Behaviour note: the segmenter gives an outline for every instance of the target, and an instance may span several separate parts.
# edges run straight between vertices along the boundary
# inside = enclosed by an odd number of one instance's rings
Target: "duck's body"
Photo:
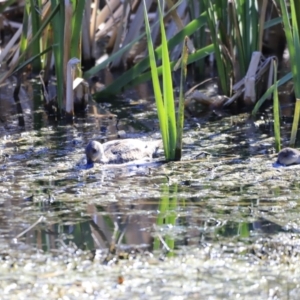
[[[102,144],[96,141],[90,141],[86,147],[85,151],[88,165],[94,162],[120,164],[136,160],[149,160],[153,158],[161,144],[161,140],[153,141],[146,141],[135,139],[125,139],[123,140],[116,140],[107,142]]]
[[[286,166],[294,164],[300,164],[300,151],[296,149],[290,148],[283,148],[278,154],[277,164],[278,163]]]

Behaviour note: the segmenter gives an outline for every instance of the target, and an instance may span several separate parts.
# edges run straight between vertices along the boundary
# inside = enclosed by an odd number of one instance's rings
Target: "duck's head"
[[[90,141],[86,147],[85,150],[87,162],[87,164],[92,164],[96,161],[102,162],[103,163],[107,163],[107,159],[104,153],[103,147],[102,144],[96,141]]]

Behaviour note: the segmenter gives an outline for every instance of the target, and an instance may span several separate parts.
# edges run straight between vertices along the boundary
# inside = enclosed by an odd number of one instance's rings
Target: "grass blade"
[[[185,100],[184,95],[184,84],[186,80],[187,72],[188,51],[187,42],[187,36],[183,44],[183,47],[181,59],[181,71],[180,86],[179,101],[177,117],[177,134],[176,145],[175,156],[175,160],[179,160],[181,159],[182,149],[182,138],[183,134],[184,118],[184,104]]]
[[[156,104],[161,132],[163,141],[164,149],[165,156],[168,161],[169,157],[169,150],[168,129],[168,124],[167,119],[165,114],[165,110],[158,76],[155,56],[154,52],[154,48],[151,37],[150,31],[150,27],[146,9],[146,5],[144,2],[144,11],[145,25],[147,37],[147,40],[149,55],[151,70],[153,86]]]
[[[274,126],[275,144],[275,148],[277,152],[279,152],[281,147],[280,134],[280,125],[279,106],[278,92],[277,79],[277,61],[275,60],[273,60],[274,72],[274,80],[275,84],[274,88],[273,105]]]
[[[175,159],[175,154],[176,134],[177,136],[176,127],[176,123],[174,101],[174,96],[172,78],[169,54],[164,23],[163,16],[160,5],[160,3],[158,0],[159,13],[161,34],[162,46],[162,58],[163,80],[163,95],[165,112],[167,113],[168,127],[168,140],[169,144],[168,148],[169,152],[168,155],[168,159]],[[157,75],[158,78],[158,72]]]

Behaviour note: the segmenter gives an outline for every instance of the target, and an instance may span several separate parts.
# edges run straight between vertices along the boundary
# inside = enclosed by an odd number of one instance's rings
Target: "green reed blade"
[[[23,68],[29,64],[30,64],[36,60],[41,57],[48,52],[52,50],[55,45],[52,45],[43,51],[34,56],[32,56],[28,59],[22,63],[18,65],[18,66],[14,71],[12,74],[14,74],[18,72]]]
[[[274,93],[275,85],[274,83],[273,85],[268,88],[268,89],[261,98],[257,101],[255,106],[252,111],[252,115],[255,116],[257,113],[259,109],[263,104],[268,97],[273,93]],[[276,85],[279,87],[283,85],[287,82],[293,78],[292,73],[290,72],[277,81]]]
[[[22,55],[26,50],[28,47],[28,41],[27,34],[28,36],[28,31],[29,23],[28,25],[29,20],[30,10],[30,2],[26,1],[25,3],[23,15],[22,30],[22,32],[20,40],[20,52],[21,60],[19,57],[19,61],[20,63],[24,61],[25,57],[26,56]]]
[[[160,86],[159,77],[157,71],[156,61],[154,52],[154,48],[150,32],[150,26],[147,13],[146,5],[144,1],[144,13],[146,33],[147,37],[147,41],[149,56],[151,70],[153,87],[154,91],[155,99],[158,115],[160,127],[160,131],[161,131],[164,149],[165,156],[167,160],[170,159],[169,134],[167,116],[164,105]]]
[[[133,80],[140,76],[143,72],[149,68],[149,59],[150,58],[146,57],[132,68],[126,72],[124,72],[122,76],[118,77],[113,83],[100,92],[95,93],[94,97],[96,101],[104,96],[113,95],[121,91],[123,88],[125,86]],[[172,38],[168,42],[168,49],[171,50],[177,45],[183,41],[185,37],[191,35],[200,28],[206,24],[206,13],[204,13],[196,19],[190,22],[184,29],[179,32]],[[113,57],[113,55],[110,59],[104,62],[95,69],[94,68],[83,74],[85,79],[93,75],[94,71],[98,71],[106,67],[108,63]],[[155,51],[155,57],[160,60],[162,51],[161,46],[158,46]]]
[[[276,151],[279,152],[281,147],[280,134],[280,117],[279,100],[278,95],[277,76],[277,61],[275,60],[273,60],[274,72],[274,80],[275,84],[273,98],[273,110],[274,126],[275,146]]]
[[[205,57],[210,54],[213,53],[214,49],[213,43],[203,48],[196,51],[188,56],[188,60],[187,63],[188,65],[197,61],[204,58]],[[142,74],[127,85],[126,86],[127,88],[130,87],[140,84],[147,81],[151,79],[151,73],[150,71]],[[161,75],[162,73],[162,66],[158,66],[160,67],[157,67],[158,74]],[[177,62],[172,62],[170,64],[172,70],[174,68]]]
[[[144,37],[146,36],[146,32],[144,32],[130,43],[123,47],[117,52],[107,58],[106,60],[92,68],[86,72],[84,74],[84,78],[87,79],[92,76],[93,76],[101,70],[106,68],[110,62],[114,61],[114,60],[120,56],[121,56],[126,52],[131,49],[131,47]],[[204,13],[197,18],[185,26],[185,28],[178,33],[172,38],[170,40],[168,43],[169,49],[171,49],[177,45],[177,36],[181,36],[180,35],[183,31],[187,31],[186,35],[190,35],[191,34],[197,30],[197,26],[198,22],[203,23],[202,27],[205,23],[206,14]],[[146,62],[146,68],[145,66],[143,70],[139,71],[142,72],[144,69],[149,68],[149,63],[148,58],[144,58],[139,64],[142,62]],[[168,14],[171,10],[176,8],[181,2],[179,1],[167,12]],[[152,27],[155,27],[159,22],[159,20],[154,23]],[[174,45],[170,46],[173,41]],[[158,54],[156,50],[155,53]],[[137,74],[139,74],[138,71]]]
[[[222,47],[224,47],[220,27],[221,22],[220,21],[221,15],[217,14],[227,9],[227,1],[220,1],[214,5],[212,1],[208,0],[204,0],[203,2],[205,5],[207,13],[207,23],[209,28],[212,41],[214,45],[214,52],[218,73],[220,84],[223,94],[230,96],[231,89],[230,82],[231,82],[229,72],[227,72],[231,69],[230,62],[226,59],[225,59],[222,51]]]
[[[290,141],[290,145],[292,146],[295,144],[298,127],[299,122],[300,106],[300,62],[297,56],[300,52],[299,31],[299,24],[298,24],[300,17],[300,6],[297,0],[290,0],[291,22],[290,21],[288,11],[287,2],[283,0],[280,0],[282,15],[283,22],[290,56],[290,61],[291,69],[293,76],[294,86],[296,101],[294,116],[291,134]]]
[[[32,33],[32,36],[35,36],[39,30],[41,26],[41,9],[42,7],[41,0],[30,0],[31,12]],[[40,39],[41,35],[38,35],[38,37],[32,44],[32,55],[34,56],[38,55],[41,51],[41,41]],[[41,71],[42,66],[40,60],[37,59],[33,61],[32,65],[33,71],[37,73]]]
[[[81,50],[80,46],[82,28],[82,24],[85,7],[85,1],[80,1],[72,0],[73,7],[72,28],[72,33],[71,46],[70,57],[76,57],[80,58],[81,56]]]
[[[6,78],[12,74],[14,71],[15,73],[16,68],[19,68],[19,64],[23,62],[25,56],[31,49],[32,43],[37,40],[40,36],[41,32],[45,29],[52,20],[59,10],[59,4],[52,9],[52,10],[49,16],[42,22],[41,26],[34,36],[32,38],[25,49],[20,55],[17,61],[11,69],[7,72],[0,75],[0,82],[1,82]]]
[[[180,84],[179,101],[177,117],[177,134],[176,145],[175,156],[175,160],[179,160],[181,159],[182,149],[182,141],[184,122],[184,104],[185,100],[184,95],[184,87],[186,80],[187,73],[188,51],[187,42],[187,38],[186,36],[183,46],[181,60],[181,73]]]
[[[163,82],[163,96],[165,112],[167,114],[168,126],[168,132],[169,140],[168,138],[169,146],[169,150],[168,159],[174,160],[175,156],[176,136],[177,136],[176,129],[176,122],[174,100],[174,95],[172,77],[170,63],[169,53],[167,41],[164,24],[163,15],[161,10],[160,1],[158,1],[159,14],[161,35],[162,49],[162,60],[163,78],[162,76]],[[156,74],[159,81],[158,74],[156,69]]]
[[[53,50],[54,55],[55,67],[57,82],[57,99],[59,111],[61,112],[63,107],[64,93],[64,62],[63,58],[64,50],[64,30],[63,32],[64,26],[64,2],[61,0],[51,0],[51,6],[53,10],[59,4],[59,11],[54,17],[51,23],[53,30],[53,37],[55,46]]]

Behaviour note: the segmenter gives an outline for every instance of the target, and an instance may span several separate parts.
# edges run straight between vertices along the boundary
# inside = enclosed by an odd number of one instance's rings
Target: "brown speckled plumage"
[[[155,154],[162,143],[161,140],[153,141],[146,141],[135,139],[126,139],[122,140],[116,140],[107,142],[102,144],[96,141],[90,141],[86,147],[85,151],[88,164],[95,162],[106,163],[113,163],[118,164],[125,163],[130,161],[139,160],[148,160],[152,159]]]

